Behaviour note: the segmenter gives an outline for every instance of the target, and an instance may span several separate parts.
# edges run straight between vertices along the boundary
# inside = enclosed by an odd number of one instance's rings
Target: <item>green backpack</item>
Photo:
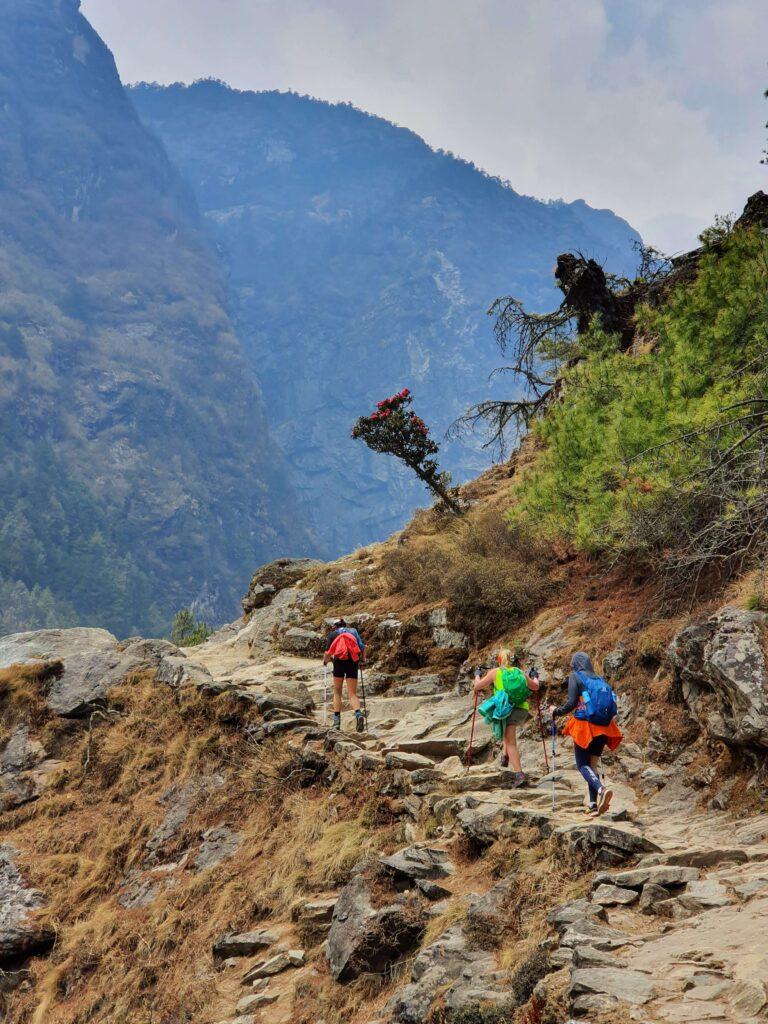
[[[521,669],[517,667],[511,668],[500,668],[497,673],[495,685],[495,690],[505,690],[512,706],[520,706],[526,702],[530,694],[527,680],[525,675]]]

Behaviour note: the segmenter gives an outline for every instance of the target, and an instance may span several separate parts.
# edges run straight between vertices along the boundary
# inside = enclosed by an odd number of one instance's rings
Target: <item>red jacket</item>
[[[358,661],[360,656],[360,648],[354,635],[348,632],[341,632],[334,640],[328,649],[328,654],[337,659]]]

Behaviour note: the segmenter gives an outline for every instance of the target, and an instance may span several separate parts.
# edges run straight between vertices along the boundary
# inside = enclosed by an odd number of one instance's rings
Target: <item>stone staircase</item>
[[[298,715],[292,703],[272,719],[299,749],[332,749],[359,772],[392,771],[386,793],[402,801],[410,847],[401,852],[406,867],[399,877],[410,881],[407,895],[394,896],[385,916],[393,934],[401,934],[414,912],[414,934],[458,899],[467,904],[466,920],[452,923],[414,958],[405,983],[374,1019],[398,1024],[420,1024],[438,994],[446,1008],[456,1011],[477,1001],[503,1004],[509,997],[509,973],[501,969],[493,953],[473,946],[467,921],[493,913],[507,878],[481,894],[469,897],[452,894],[453,864],[429,879],[407,874],[407,858],[446,857],[449,843],[460,835],[480,850],[525,828],[549,842],[554,853],[584,866],[591,888],[586,897],[553,909],[549,916],[552,932],[543,949],[551,971],[568,971],[571,1014],[590,1021],[605,1013],[642,1024],[662,1022],[722,1022],[752,1024],[768,1020],[768,954],[764,940],[768,923],[768,814],[740,824],[717,812],[701,813],[694,793],[678,783],[660,789],[648,799],[638,793],[619,761],[607,762],[608,776],[616,794],[609,814],[595,821],[584,814],[585,783],[571,765],[570,745],[558,740],[557,770],[547,772],[535,721],[523,728],[519,747],[530,780],[526,788],[509,789],[511,774],[494,763],[487,727],[478,720],[471,768],[464,765],[472,718],[468,693],[368,695],[368,733],[335,731],[323,726],[323,673],[316,660],[270,655],[255,661],[231,644],[222,651],[209,643],[200,658],[214,677],[253,701],[278,692],[315,708]],[[317,914],[320,934],[329,933],[327,948],[332,972],[344,981],[357,955],[378,962],[369,938],[381,924],[381,910],[372,907],[362,875],[314,908],[298,909],[297,916]],[[236,1003],[237,1024],[289,1020],[263,984],[260,998]],[[296,957],[295,941],[288,935],[280,955]],[[432,821],[430,840],[423,842],[423,821]],[[388,955],[396,959],[399,947],[394,940]],[[425,906],[408,903],[415,892]]]

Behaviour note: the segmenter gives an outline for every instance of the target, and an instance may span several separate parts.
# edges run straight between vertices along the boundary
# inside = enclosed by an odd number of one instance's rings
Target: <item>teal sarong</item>
[[[478,707],[478,711],[483,718],[490,726],[496,741],[501,741],[504,736],[507,720],[514,709],[505,690],[498,690]]]

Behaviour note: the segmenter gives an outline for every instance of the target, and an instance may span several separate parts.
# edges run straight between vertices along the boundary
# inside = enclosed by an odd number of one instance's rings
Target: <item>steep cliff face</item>
[[[3,632],[26,626],[94,620],[119,632],[160,629],[179,604],[202,598],[210,614],[233,612],[249,568],[274,552],[306,546],[263,415],[261,398],[227,315],[220,271],[199,226],[195,203],[158,142],[144,129],[121,85],[111,54],[71,1],[4,0],[0,60],[0,402],[0,587]]]
[[[612,212],[592,210],[583,203],[544,203],[524,196],[448,154],[434,152],[414,133],[345,105],[333,105],[290,94],[237,92],[213,81],[188,87],[139,86],[130,92],[143,121],[158,135],[194,191],[228,267],[230,293],[240,332],[263,386],[268,422],[286,451],[304,501],[315,511],[317,529],[335,552],[378,538],[401,526],[411,508],[426,501],[423,489],[392,464],[374,457],[349,439],[351,422],[377,400],[407,384],[415,391],[417,408],[439,434],[472,403],[489,396],[488,374],[499,362],[486,309],[497,295],[513,293],[534,308],[549,308],[556,297],[551,278],[553,254],[575,248],[624,273],[635,263],[631,245],[637,234]],[[486,464],[474,445],[455,443],[446,446],[445,465],[463,480]]]

